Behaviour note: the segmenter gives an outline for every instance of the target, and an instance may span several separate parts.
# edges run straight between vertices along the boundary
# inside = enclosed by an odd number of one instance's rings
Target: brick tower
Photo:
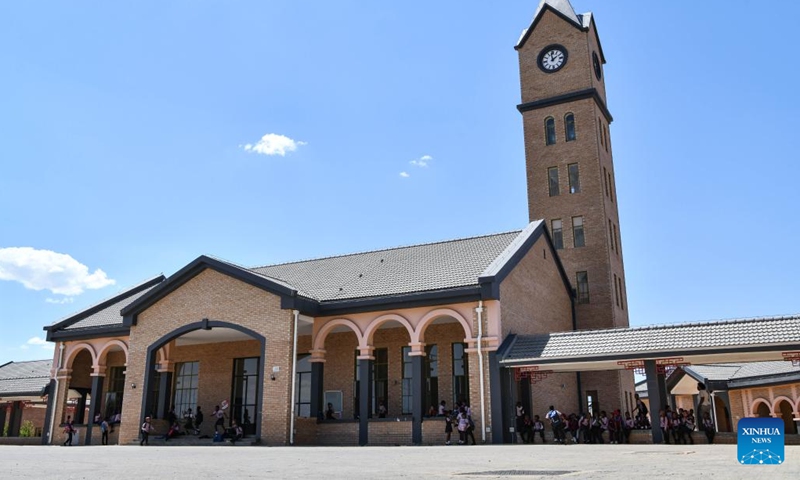
[[[545,219],[576,294],[576,322],[578,330],[628,326],[627,299],[609,125],[613,119],[607,107],[603,67],[605,59],[592,14],[576,15],[568,0],[541,0],[531,25],[523,33],[515,47],[519,55],[522,103],[517,106],[523,117],[530,219]],[[581,376],[583,407],[590,403],[593,409],[632,408],[633,380],[629,372],[597,372]]]

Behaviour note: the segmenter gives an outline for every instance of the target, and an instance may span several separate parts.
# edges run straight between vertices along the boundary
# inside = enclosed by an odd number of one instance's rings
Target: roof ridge
[[[86,307],[71,313],[62,317],[48,326],[51,327],[71,318],[79,315],[91,309],[115,299],[127,293],[142,287],[144,285],[157,279],[158,278],[163,276],[163,272],[156,275],[152,276],[129,287],[125,288]]]
[[[513,234],[518,234],[523,230],[512,230],[508,231],[490,234],[486,234],[460,238],[436,241],[431,242],[384,248],[380,249],[363,251],[337,255],[333,255],[322,257],[305,259],[274,264],[270,264],[251,267],[248,270],[254,270],[262,268],[283,266],[337,258],[342,258],[354,256],[364,255],[372,253],[388,252],[388,251],[443,244],[489,237]]]
[[[15,361],[10,361],[6,364],[0,365],[0,367],[4,367],[12,364],[17,365],[25,363],[42,362],[52,362],[52,359],[43,359],[39,360],[35,360]]]

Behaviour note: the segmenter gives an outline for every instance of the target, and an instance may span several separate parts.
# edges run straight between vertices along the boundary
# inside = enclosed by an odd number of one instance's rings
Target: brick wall
[[[124,419],[133,419],[137,423],[125,423],[121,426],[120,439],[121,443],[128,443],[137,438],[143,388],[132,389],[131,384],[144,385],[144,373],[147,348],[163,336],[184,325],[196,323],[205,318],[233,323],[246,327],[266,337],[265,370],[269,374],[274,366],[280,367],[280,372],[263,392],[262,430],[260,437],[269,444],[285,445],[288,441],[290,379],[288,374],[291,370],[292,311],[281,310],[279,297],[211,269],[206,269],[140,314],[136,326],[131,327],[129,354],[123,415]],[[226,387],[225,398],[230,393]]]

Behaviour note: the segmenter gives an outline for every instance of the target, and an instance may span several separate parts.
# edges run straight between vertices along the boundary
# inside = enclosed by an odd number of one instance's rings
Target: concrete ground
[[[736,445],[607,445],[514,445],[492,446],[390,447],[259,447],[222,445],[210,447],[161,447],[115,446],[101,447],[0,446],[0,479],[40,478],[188,478],[197,479],[214,478],[327,479],[336,478],[359,479],[388,479],[447,478],[452,479],[541,478],[561,479],[682,478],[725,479],[767,477],[775,479],[800,477],[800,446],[787,446],[785,464],[774,466],[747,466],[736,463]]]

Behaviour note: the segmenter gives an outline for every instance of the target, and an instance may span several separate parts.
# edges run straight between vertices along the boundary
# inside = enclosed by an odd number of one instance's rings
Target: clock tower
[[[612,116],[607,106],[604,70],[605,58],[592,13],[576,14],[568,0],[541,0],[531,24],[522,34],[515,48],[518,52],[521,82],[521,103],[517,107],[523,116],[529,211],[530,220],[544,219],[575,292],[575,315],[577,329],[628,327],[627,299],[610,132]],[[633,379],[630,371],[585,373],[580,380],[583,409],[632,409]]]

